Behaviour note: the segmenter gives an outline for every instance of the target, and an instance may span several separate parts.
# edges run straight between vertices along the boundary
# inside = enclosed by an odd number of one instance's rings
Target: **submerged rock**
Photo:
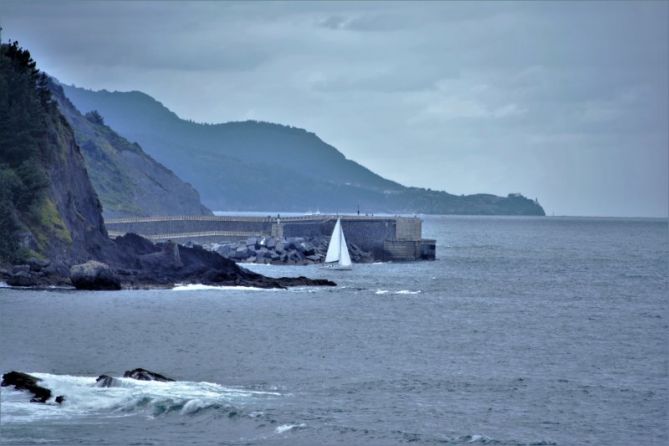
[[[124,377],[138,380],[147,381],[172,382],[176,380],[164,376],[158,373],[154,372],[141,368],[137,368],[132,370],[124,372]]]
[[[121,289],[121,283],[118,276],[107,264],[92,260],[85,263],[72,266],[70,270],[70,279],[74,287],[78,289],[95,290],[117,290]]]
[[[11,371],[11,372],[4,374],[0,386],[6,387],[7,386],[13,386],[18,390],[25,390],[33,394],[32,402],[45,403],[50,398],[52,394],[50,390],[37,384],[42,379],[21,372]]]

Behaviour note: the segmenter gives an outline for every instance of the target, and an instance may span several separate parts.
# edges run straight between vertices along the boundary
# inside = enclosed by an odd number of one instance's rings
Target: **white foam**
[[[191,284],[181,285],[177,284],[176,286],[171,289],[174,291],[200,291],[205,290],[214,291],[224,291],[228,290],[243,291],[263,291],[268,290],[263,288],[242,286],[216,286],[200,284]]]
[[[66,399],[61,406],[51,401],[46,404],[30,403],[30,397],[28,393],[4,387],[0,391],[0,402],[3,411],[2,418],[3,423],[28,423],[54,419],[68,419],[94,415],[116,417],[144,413],[150,416],[156,416],[168,413],[193,414],[208,409],[222,409],[236,407],[253,399],[280,396],[277,392],[250,391],[243,389],[225,387],[215,383],[182,381],[170,382],[142,381],[126,378],[116,378],[118,386],[106,388],[95,387],[95,377],[56,375],[41,373],[29,373],[34,376],[42,379],[41,384],[51,390],[53,396],[64,395]]]
[[[0,281],[0,288],[8,288],[10,287],[6,282],[2,281]]]
[[[277,427],[276,427],[275,431],[277,434],[281,434],[285,432],[289,431],[295,428],[302,428],[306,427],[306,424],[302,423],[298,424],[284,424]]]
[[[381,289],[377,289],[375,293],[377,295],[384,295],[388,294],[401,295],[414,295],[419,294],[423,291],[419,290],[414,290],[416,291],[408,290],[401,290],[393,291]]]

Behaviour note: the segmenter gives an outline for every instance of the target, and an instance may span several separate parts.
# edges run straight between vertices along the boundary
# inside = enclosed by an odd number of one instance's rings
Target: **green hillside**
[[[163,215],[204,215],[212,213],[201,204],[199,194],[190,184],[185,183],[171,171],[146,154],[138,144],[131,143],[105,124],[103,117],[96,111],[88,112],[84,117],[65,96],[61,86],[52,81],[49,86],[59,108],[74,131],[76,140],[81,149],[93,185],[103,205],[103,215],[107,218],[130,216]]]

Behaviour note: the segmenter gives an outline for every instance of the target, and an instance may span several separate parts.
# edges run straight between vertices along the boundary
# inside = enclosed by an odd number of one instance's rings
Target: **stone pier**
[[[360,248],[373,254],[375,259],[389,261],[434,260],[436,255],[435,241],[422,239],[422,221],[416,217],[401,217],[342,215],[319,215],[301,216],[269,216],[265,217],[251,216],[163,216],[108,219],[105,223],[111,238],[130,232],[134,232],[154,241],[170,240],[180,243],[192,242],[197,243],[233,241],[254,237],[273,237],[278,238],[301,237],[318,237],[331,234],[337,219],[341,218],[343,228],[347,241],[354,243]]]

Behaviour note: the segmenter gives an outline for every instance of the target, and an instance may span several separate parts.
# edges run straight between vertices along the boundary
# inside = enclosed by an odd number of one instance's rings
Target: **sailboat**
[[[340,219],[338,218],[331,236],[325,260],[325,267],[340,270],[350,270],[352,265]]]

